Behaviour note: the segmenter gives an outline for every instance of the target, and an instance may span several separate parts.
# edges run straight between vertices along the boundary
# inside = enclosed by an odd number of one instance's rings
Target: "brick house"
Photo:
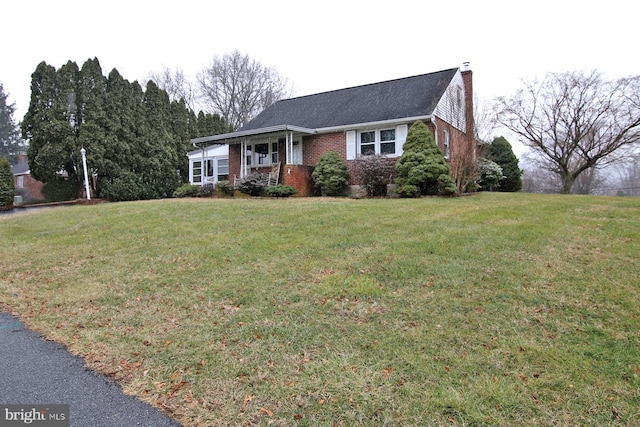
[[[43,183],[33,178],[30,173],[30,169],[27,160],[26,155],[20,154],[18,163],[10,168],[14,176],[15,192],[15,196],[20,196],[23,203],[31,203],[44,200],[45,199],[42,192]]]
[[[475,151],[473,104],[472,73],[466,62],[463,68],[455,68],[409,77],[277,101],[236,132],[193,139],[192,143],[195,147],[217,144],[229,144],[229,177],[242,178],[254,172],[265,173],[279,167],[279,183],[295,187],[302,196],[313,194],[312,172],[322,154],[329,150],[337,151],[348,164],[358,156],[373,153],[396,159],[401,155],[409,127],[417,120],[423,120],[435,135],[436,141],[453,168],[459,153]],[[351,182],[354,187],[358,182]]]

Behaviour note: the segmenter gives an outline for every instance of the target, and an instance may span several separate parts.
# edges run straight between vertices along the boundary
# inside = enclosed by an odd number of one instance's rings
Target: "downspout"
[[[438,134],[437,125],[433,115],[432,114],[430,119],[434,127],[435,133],[435,141],[437,146],[439,147],[438,140]]]
[[[200,182],[201,186],[204,186],[205,168],[205,149],[203,145],[202,149],[201,164],[201,178]]]

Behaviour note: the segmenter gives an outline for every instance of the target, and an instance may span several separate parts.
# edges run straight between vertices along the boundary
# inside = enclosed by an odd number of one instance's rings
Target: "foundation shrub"
[[[195,197],[198,192],[199,186],[195,185],[188,184],[184,184],[176,189],[173,194],[173,197],[177,198],[188,197]]]
[[[377,155],[370,155],[368,156],[360,156],[353,162],[353,172],[355,181],[359,183],[361,187],[369,197],[383,196],[387,196],[387,185],[393,183],[394,169],[394,161],[383,156]]]
[[[249,175],[241,180],[238,190],[243,193],[252,196],[259,196],[263,195],[266,183],[260,174],[255,173]]]
[[[295,195],[297,192],[296,188],[288,185],[279,184],[271,187],[266,187],[265,192],[268,196],[273,197],[287,197]]]
[[[315,187],[319,189],[322,195],[331,196],[341,196],[345,194],[349,180],[349,175],[347,166],[339,154],[335,151],[327,151],[320,158],[312,174]]]

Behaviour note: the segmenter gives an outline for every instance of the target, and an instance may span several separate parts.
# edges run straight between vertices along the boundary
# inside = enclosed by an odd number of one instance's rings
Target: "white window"
[[[193,162],[192,175],[192,183],[201,183],[202,177],[202,162],[200,161],[195,161]]]
[[[396,131],[395,127],[390,129],[361,131],[359,134],[359,153],[364,156],[377,154],[380,155],[395,155],[397,151],[396,148]]]
[[[247,145],[246,154],[247,166],[259,167],[262,166],[269,166],[278,162],[278,143],[258,143]]]
[[[443,150],[443,154],[446,159],[449,159],[450,155],[450,133],[449,129],[444,129],[444,137]]]
[[[19,175],[16,177],[17,179],[16,187],[18,188],[20,188],[24,187],[24,177],[23,175]]]
[[[395,133],[395,129],[380,130],[380,154],[384,155],[391,154],[395,154],[396,140]]]
[[[369,131],[365,132],[360,132],[360,155],[372,155],[376,154],[375,141],[375,131]]]
[[[228,180],[229,176],[229,162],[228,158],[219,158],[221,159],[217,159],[217,181]]]
[[[292,144],[292,151],[291,156],[292,164],[302,164],[302,144],[298,141],[293,141]]]
[[[210,158],[205,158],[204,161],[200,160],[192,160],[190,169],[191,177],[191,184],[214,184],[219,181],[224,180],[228,180],[229,172],[229,161],[227,157],[214,157]]]
[[[276,142],[272,143],[271,144],[271,163],[274,164],[278,163],[278,143]]]

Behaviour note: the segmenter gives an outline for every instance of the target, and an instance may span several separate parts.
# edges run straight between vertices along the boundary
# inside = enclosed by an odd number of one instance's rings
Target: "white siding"
[[[466,132],[466,124],[465,107],[466,103],[463,79],[459,69],[447,88],[443,96],[438,103],[434,114],[462,132]]]

